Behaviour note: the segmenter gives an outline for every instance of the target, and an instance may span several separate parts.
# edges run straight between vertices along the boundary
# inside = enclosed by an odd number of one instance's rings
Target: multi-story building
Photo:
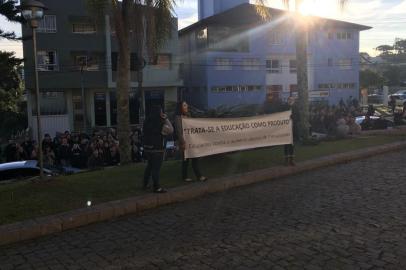
[[[179,32],[185,72],[183,98],[204,109],[217,107],[222,105],[261,104],[269,92],[282,98],[297,95],[295,31],[301,26],[292,18],[293,13],[270,8],[271,20],[266,22],[259,16],[255,5],[249,4],[249,0],[208,0],[199,0],[199,21]],[[325,100],[332,104],[338,103],[341,99],[346,100],[350,97],[359,98],[359,39],[360,31],[370,29],[366,26],[316,17],[308,17],[309,24],[308,45],[308,78],[309,96],[311,100]]]
[[[108,15],[95,19],[87,9],[86,0],[55,1],[51,0],[41,0],[48,7],[37,31],[37,51],[40,92],[41,120],[44,133],[54,134],[59,131],[82,131],[86,120],[88,127],[108,127],[116,125],[117,117],[116,87],[117,53],[118,49],[115,34],[110,24],[110,19]],[[173,30],[169,39],[157,55],[154,64],[148,64],[143,71],[143,84],[145,92],[145,99],[146,111],[153,104],[159,104],[164,106],[177,101],[177,92],[179,87],[183,85],[179,75],[179,63],[174,63],[178,56],[178,45],[177,20],[173,18]],[[25,63],[25,82],[28,94],[28,113],[29,125],[34,131],[36,128],[36,119],[33,56],[33,46],[31,38],[31,31],[27,26],[23,26],[23,44]],[[130,111],[131,124],[139,124],[139,98],[137,76],[135,65],[135,47],[133,47],[131,72]],[[82,85],[84,90],[85,107],[82,106]],[[86,114],[88,119],[83,119]]]

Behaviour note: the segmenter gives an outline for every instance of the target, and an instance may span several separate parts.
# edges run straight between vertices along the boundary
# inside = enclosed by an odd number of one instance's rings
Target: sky
[[[303,0],[304,2],[300,9],[307,14],[357,23],[373,27],[371,30],[361,32],[360,47],[360,52],[367,52],[371,55],[377,55],[375,48],[380,45],[386,44],[393,45],[395,38],[401,38],[406,39],[406,0],[349,0],[343,11],[340,11],[338,7],[338,0]],[[175,9],[176,15],[179,19],[179,30],[196,22],[198,18],[197,13],[197,0],[181,0]],[[0,40],[0,50],[15,51],[17,56],[22,57],[22,45],[18,42]],[[0,26],[3,30],[14,31],[18,34],[21,34],[21,27],[17,24],[7,22],[4,18],[0,18]],[[284,8],[281,3],[281,0],[266,0],[268,6],[278,8]]]

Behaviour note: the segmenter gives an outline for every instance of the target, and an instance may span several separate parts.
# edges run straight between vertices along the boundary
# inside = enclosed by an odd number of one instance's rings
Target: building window
[[[268,73],[282,73],[281,65],[280,64],[280,60],[267,60],[266,63],[266,68]]]
[[[354,89],[356,84],[354,83],[337,83],[336,86],[337,89]]]
[[[284,43],[284,36],[282,32],[277,30],[273,31],[272,31],[270,35],[270,45],[280,45]]]
[[[106,101],[106,94],[104,93],[95,93],[94,96],[94,107],[95,125],[98,126],[106,126],[107,124],[107,120]]]
[[[133,71],[137,71],[138,62],[138,58],[136,53],[131,53],[130,56],[130,70]],[[112,71],[117,71],[118,69],[118,53],[116,52],[112,52],[111,55],[111,67]],[[156,65],[156,61],[152,63],[155,65]]]
[[[92,34],[96,32],[96,25],[92,23],[73,23],[72,25],[72,29],[73,33],[86,34]]]
[[[245,60],[244,58],[242,62],[243,66],[243,70],[259,70],[260,64],[260,60],[257,58],[246,58]]]
[[[298,88],[297,84],[293,84],[289,85],[289,90],[291,93],[294,92],[298,92]]]
[[[280,99],[283,91],[283,86],[281,85],[272,85],[267,87],[267,95],[272,97],[272,99]]]
[[[111,65],[112,71],[117,71],[117,65],[118,57],[118,53],[116,52],[112,52],[111,55]]]
[[[298,88],[297,84],[292,84],[288,86],[290,87],[289,88],[290,96],[293,97],[297,98],[298,96]]]
[[[67,110],[66,97],[64,92],[50,91],[46,91],[48,92],[41,92],[40,95],[40,105],[41,115],[63,115],[67,114]],[[34,106],[32,111],[33,115],[37,115],[36,111],[36,107]]]
[[[215,69],[218,70],[232,70],[232,64],[231,59],[225,58],[216,58],[215,61]]]
[[[262,90],[262,87],[259,85],[236,85],[230,86],[232,85],[228,85],[226,86],[215,86],[211,87],[211,92],[214,93],[221,93],[240,92],[249,92],[258,91]]]
[[[239,52],[249,52],[249,38],[245,35],[240,34],[247,30],[245,29],[231,27],[215,26],[209,26],[207,33],[208,46],[209,50],[216,51]]]
[[[155,60],[154,66],[155,68],[164,69],[171,69],[171,54],[158,54],[156,57],[156,62]]]
[[[133,125],[139,124],[139,102],[138,97],[135,91],[130,91],[129,96],[129,104],[130,120],[130,124]],[[117,124],[117,101],[116,92],[110,92],[110,112],[111,126],[116,126]]]
[[[99,60],[97,56],[77,55],[76,55],[74,59],[75,65],[80,71],[82,67],[87,71],[99,71]]]
[[[339,69],[344,70],[352,69],[352,59],[339,59],[338,62]]]
[[[40,33],[56,33],[57,31],[56,20],[56,16],[54,15],[44,15],[43,19],[39,22],[39,27],[38,25],[37,32]]]
[[[334,38],[334,34],[332,32],[328,32],[328,39],[332,40]]]
[[[337,39],[340,40],[348,40],[353,39],[353,36],[351,32],[338,32],[337,35]]]
[[[197,32],[196,33],[196,43],[197,49],[201,50],[202,49],[206,49],[207,47],[208,38],[207,33],[207,28],[205,28]]]
[[[290,73],[297,73],[297,61],[295,60],[291,60],[290,59],[289,64]]]
[[[56,51],[38,51],[37,54],[38,70],[41,71],[57,71],[58,69],[58,64]]]
[[[332,89],[336,87],[336,84],[332,83],[323,83],[325,84],[320,84],[318,85],[319,89]]]
[[[333,65],[333,59],[332,58],[328,58],[328,67],[332,67]]]

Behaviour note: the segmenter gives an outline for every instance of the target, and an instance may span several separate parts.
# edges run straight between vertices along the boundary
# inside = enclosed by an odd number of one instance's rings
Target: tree
[[[22,94],[21,79],[19,74],[23,60],[16,58],[12,52],[6,52],[0,51],[0,137],[7,137],[17,131],[25,128],[27,124],[27,119],[26,114],[21,112],[20,106]]]
[[[395,51],[396,50],[398,55],[405,54],[406,54],[406,39],[395,38],[395,43],[393,47]]]
[[[97,15],[109,14],[116,34],[118,44],[117,81],[117,131],[120,141],[120,150],[122,163],[127,163],[131,161],[130,148],[129,94],[131,78],[130,74],[131,58],[131,50],[132,46],[136,46],[137,52],[138,66],[140,66],[140,61],[147,57],[150,63],[154,58],[157,51],[168,37],[172,27],[171,21],[172,19],[171,13],[175,4],[176,0],[87,0],[90,10]],[[102,18],[105,16],[96,16]]]
[[[19,59],[15,57],[13,52],[6,52],[0,51],[0,112],[9,111],[17,112],[17,104],[21,97],[21,79],[19,73],[23,59]]]
[[[24,19],[19,15],[20,11],[19,12],[16,6],[19,3],[15,0],[0,0],[0,15],[4,16],[8,20],[12,22],[16,22],[21,23]],[[0,30],[0,38],[5,38],[11,40],[17,40],[19,39],[14,32],[7,32],[1,29]]]
[[[385,80],[380,74],[375,72],[371,70],[363,70],[361,71],[360,72],[360,84],[361,88],[364,88],[375,87],[379,88],[383,86],[385,82]]]
[[[402,71],[400,67],[395,65],[391,65],[387,67],[386,68],[383,72],[383,75],[385,79],[387,84],[390,86],[399,86],[401,82],[401,73]]]
[[[393,54],[394,47],[389,45],[381,45],[379,46],[378,47],[374,49],[378,51],[379,51],[381,56],[387,56]]]
[[[299,14],[299,8],[304,0],[295,0],[295,10],[297,14],[294,19],[297,24],[295,36],[296,38],[296,50],[297,72],[297,80],[299,96],[298,100],[299,108],[299,124],[298,122],[299,136],[304,140],[308,139],[309,134],[309,104],[308,81],[308,75],[307,54],[309,26],[307,22],[302,15]],[[347,1],[348,0],[339,0],[339,5],[341,10],[343,9]],[[290,7],[289,0],[281,0],[287,9],[291,8]],[[263,9],[265,6],[264,0],[259,0],[257,1],[260,5],[259,9]],[[261,12],[261,14],[266,14],[266,12]]]

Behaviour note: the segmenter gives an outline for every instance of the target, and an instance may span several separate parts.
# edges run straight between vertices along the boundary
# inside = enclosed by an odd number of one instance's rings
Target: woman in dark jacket
[[[183,136],[182,119],[189,117],[188,104],[183,101],[178,103],[175,122],[175,127],[178,146],[182,154],[182,160],[183,158],[182,167],[182,175],[183,181],[191,183],[192,179],[188,177],[188,171],[189,159],[184,159],[184,152],[186,143]],[[208,177],[202,176],[200,171],[198,163],[198,158],[192,158],[191,160],[194,173],[198,180],[202,181],[206,181]]]
[[[167,191],[160,187],[159,179],[160,169],[162,165],[165,149],[165,139],[164,137],[173,133],[173,128],[170,122],[162,111],[161,106],[153,106],[143,125],[144,149],[148,163],[144,173],[143,189],[147,189],[149,180],[152,175],[154,193],[163,193]]]

